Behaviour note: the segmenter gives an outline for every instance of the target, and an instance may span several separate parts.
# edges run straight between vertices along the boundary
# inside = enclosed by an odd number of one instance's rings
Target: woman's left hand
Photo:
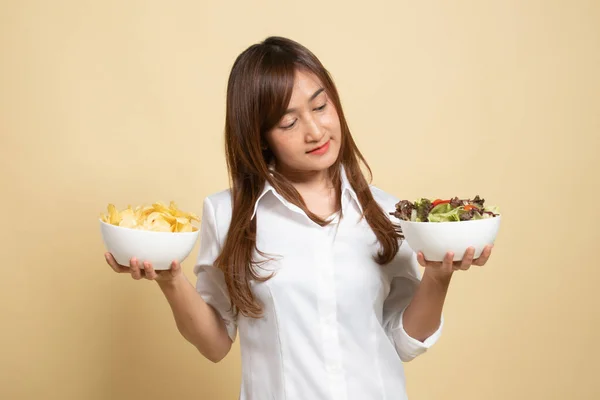
[[[422,252],[418,252],[417,259],[420,265],[426,268],[426,271],[440,277],[452,275],[453,272],[459,270],[468,270],[472,265],[479,266],[483,266],[488,260],[491,254],[493,245],[487,245],[484,249],[479,258],[473,259],[475,251],[474,247],[468,247],[461,261],[453,261],[454,254],[451,252],[446,253],[443,261],[439,262],[429,261],[425,259]]]

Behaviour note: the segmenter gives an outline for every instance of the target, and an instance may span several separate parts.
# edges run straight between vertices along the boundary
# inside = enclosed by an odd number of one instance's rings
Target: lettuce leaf
[[[458,207],[454,208],[450,203],[442,203],[444,204],[439,204],[431,209],[428,216],[429,222],[439,222],[460,221],[460,216],[461,212],[465,212],[464,207]]]
[[[422,198],[415,201],[416,217],[416,222],[427,222],[429,213],[432,208],[432,202],[426,198]]]

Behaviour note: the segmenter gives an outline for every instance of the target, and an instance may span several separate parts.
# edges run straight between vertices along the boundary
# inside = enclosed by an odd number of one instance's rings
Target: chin
[[[312,170],[324,170],[328,169],[333,165],[334,165],[337,159],[338,155],[339,154],[327,154],[327,155],[312,163],[310,164],[312,164],[310,168]]]

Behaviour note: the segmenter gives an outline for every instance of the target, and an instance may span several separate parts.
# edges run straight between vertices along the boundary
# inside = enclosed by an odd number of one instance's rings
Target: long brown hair
[[[251,46],[241,53],[234,62],[228,81],[226,106],[225,149],[232,194],[232,218],[223,248],[215,263],[224,273],[226,283],[235,313],[256,318],[262,316],[262,308],[253,295],[250,285],[251,280],[262,282],[270,279],[255,272],[260,263],[253,256],[255,249],[259,255],[264,255],[256,246],[256,218],[252,218],[254,206],[267,180],[285,199],[301,208],[314,221],[323,227],[327,222],[309,210],[298,191],[283,175],[269,169],[269,165],[273,160],[273,155],[265,145],[265,134],[274,127],[284,114],[292,95],[295,70],[301,69],[314,74],[319,78],[340,119],[341,133],[341,146],[338,158],[329,171],[340,198],[340,164],[344,165],[349,182],[355,191],[363,209],[363,215],[378,239],[380,249],[374,259],[381,265],[389,263],[399,250],[398,229],[374,200],[367,181],[361,170],[359,160],[366,167],[372,180],[372,171],[353,140],[343,112],[337,90],[329,73],[314,54],[295,41],[281,37],[269,37],[262,42]]]

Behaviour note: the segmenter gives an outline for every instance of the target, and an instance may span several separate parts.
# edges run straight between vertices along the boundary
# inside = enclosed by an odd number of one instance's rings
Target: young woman
[[[271,37],[246,49],[235,61],[228,82],[225,132],[227,161],[232,187],[204,199],[199,254],[194,270],[197,279],[195,287],[186,279],[177,260],[168,271],[155,272],[150,264],[132,259],[129,266],[117,265],[109,253],[106,260],[116,272],[128,273],[135,279],[156,280],[172,308],[179,332],[206,357],[216,363],[227,355],[239,332],[243,374],[240,398],[247,400],[355,400],[406,399],[403,364],[428,350],[439,338],[443,324],[442,309],[453,271],[485,264],[492,251],[488,246],[480,258],[473,260],[474,249],[468,249],[461,262],[452,262],[453,254],[448,253],[444,262],[427,262],[421,253],[415,254],[402,239],[390,213],[400,199],[368,183],[358,163],[368,166],[354,142],[343,113],[338,92],[326,69],[308,49],[287,38]],[[418,264],[426,268],[421,276]]]

